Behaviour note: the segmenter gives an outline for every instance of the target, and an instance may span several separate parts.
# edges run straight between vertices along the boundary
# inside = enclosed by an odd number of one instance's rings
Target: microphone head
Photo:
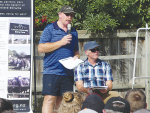
[[[68,24],[67,27],[68,30],[71,30],[71,24]]]

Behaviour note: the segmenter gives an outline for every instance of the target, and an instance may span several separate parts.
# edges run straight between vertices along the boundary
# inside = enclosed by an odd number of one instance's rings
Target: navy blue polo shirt
[[[78,51],[79,50],[78,43],[78,35],[77,31],[73,28],[71,29],[72,39],[71,43],[66,45],[62,46],[56,50],[48,53],[45,53],[44,60],[44,65],[43,74],[51,74],[65,76],[73,76],[74,74],[73,75],[73,70],[66,69],[59,61],[61,59],[67,58],[69,57],[73,57],[74,55],[74,51]],[[66,35],[69,35],[66,32],[57,25],[57,21],[53,22],[55,23],[50,24],[44,29],[40,39],[39,44],[44,43],[50,42],[51,43],[56,42],[60,40]]]

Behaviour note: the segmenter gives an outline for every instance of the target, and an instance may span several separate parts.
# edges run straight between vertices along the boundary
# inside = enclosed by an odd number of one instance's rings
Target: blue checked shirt
[[[84,84],[84,88],[85,86],[86,88],[92,86],[106,86],[106,81],[111,80],[113,81],[112,70],[109,64],[99,59],[98,60],[95,66],[92,66],[88,61],[88,60],[87,58],[84,62],[84,63],[81,64],[76,67],[74,73],[75,77],[75,81],[79,81],[82,80]]]

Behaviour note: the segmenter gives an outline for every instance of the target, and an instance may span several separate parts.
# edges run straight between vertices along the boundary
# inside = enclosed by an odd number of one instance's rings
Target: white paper
[[[81,59],[75,59],[74,61],[73,57],[69,57],[64,59],[59,60],[59,61],[62,65],[68,69],[73,69],[79,64],[83,62]]]
[[[109,87],[107,86],[92,86],[88,88],[97,89],[107,89]]]

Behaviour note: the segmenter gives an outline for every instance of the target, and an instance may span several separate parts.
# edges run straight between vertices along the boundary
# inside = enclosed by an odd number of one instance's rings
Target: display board
[[[33,57],[32,52],[33,48],[33,0],[0,0],[0,98],[3,98],[8,99],[12,101],[14,110],[18,113],[20,112],[23,113],[27,112],[28,113],[32,113],[32,109],[31,108],[32,104],[31,99],[32,89],[32,63]]]

